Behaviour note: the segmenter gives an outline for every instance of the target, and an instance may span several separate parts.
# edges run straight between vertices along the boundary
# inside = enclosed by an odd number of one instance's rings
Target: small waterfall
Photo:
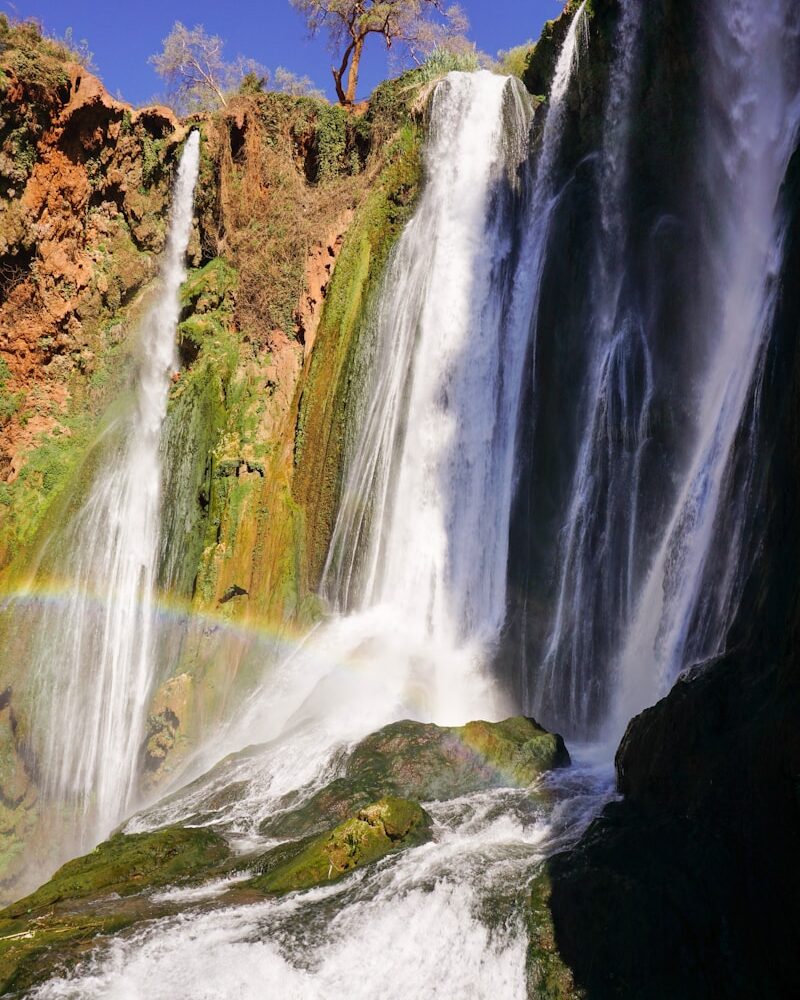
[[[192,226],[193,198],[199,167],[199,133],[195,131],[188,137],[177,173],[168,236],[157,297],[142,323],[133,411],[107,433],[118,441],[105,457],[86,502],[66,530],[67,563],[62,574],[71,583],[67,606],[46,614],[39,624],[38,650],[33,669],[37,691],[34,742],[48,800],[72,804],[77,808],[83,846],[103,836],[124,814],[134,797],[146,708],[154,679],[152,607],[158,552],[161,489],[160,432],[166,414],[170,377],[176,367],[175,332],[179,316],[178,290],[185,279],[185,257]]]

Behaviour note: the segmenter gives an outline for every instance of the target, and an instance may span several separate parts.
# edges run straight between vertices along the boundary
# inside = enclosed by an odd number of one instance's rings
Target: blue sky
[[[0,10],[23,16],[34,16],[43,22],[48,33],[61,35],[71,26],[75,40],[86,38],[99,74],[110,91],[137,105],[146,102],[161,90],[161,82],[147,62],[148,56],[159,50],[174,21],[179,20],[190,26],[198,23],[227,41],[227,56],[246,55],[273,69],[280,64],[296,73],[309,76],[331,96],[330,56],[322,39],[309,40],[300,16],[290,7],[289,0],[147,0],[12,0],[0,0]],[[564,0],[460,0],[471,20],[471,38],[490,55],[536,36],[545,20],[558,15]],[[386,59],[378,39],[373,39],[365,54],[358,96],[366,97],[373,86],[387,75]]]

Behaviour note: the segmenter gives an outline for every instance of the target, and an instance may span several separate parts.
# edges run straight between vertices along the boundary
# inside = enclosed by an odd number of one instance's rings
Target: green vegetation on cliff
[[[348,433],[352,433],[354,409],[365,375],[360,348],[374,298],[380,288],[386,260],[413,207],[421,180],[421,129],[410,122],[402,128],[387,152],[387,165],[352,225],[332,280],[299,409],[295,447],[296,478],[294,492],[307,511],[307,533],[305,563],[306,585],[313,589],[318,582],[337,510]]]

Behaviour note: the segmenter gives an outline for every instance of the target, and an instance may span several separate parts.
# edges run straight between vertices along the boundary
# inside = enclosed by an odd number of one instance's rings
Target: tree
[[[164,39],[162,52],[149,58],[158,74],[166,81],[169,98],[182,113],[226,107],[231,97],[237,93],[256,94],[270,88],[297,96],[324,97],[307,76],[301,77],[280,66],[274,74],[254,60],[240,56],[230,63],[223,58],[224,42],[220,37],[208,35],[201,24],[190,30],[176,21],[170,34]]]
[[[175,22],[171,32],[163,41],[163,52],[149,57],[157,72],[166,82],[169,95],[181,111],[189,112],[226,106],[231,95],[248,75],[267,80],[269,73],[254,60],[240,57],[229,63],[223,57],[224,42],[219,36],[207,34],[202,24],[189,29],[180,22]]]
[[[307,76],[300,76],[279,65],[274,72],[271,85],[273,89],[294,96],[307,96],[321,99],[325,97],[324,92],[316,87],[311,79]]]
[[[291,0],[292,5],[305,17],[311,34],[327,33],[332,51],[338,56],[341,52],[341,62],[332,68],[338,99],[343,106],[352,106],[355,100],[361,59],[365,42],[370,35],[381,36],[387,49],[403,49],[414,61],[419,62],[423,56],[449,39],[463,34],[468,26],[467,18],[458,5],[445,6],[444,0]]]

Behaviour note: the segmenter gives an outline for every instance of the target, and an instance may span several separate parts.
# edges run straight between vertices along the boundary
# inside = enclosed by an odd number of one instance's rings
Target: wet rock
[[[0,911],[0,920],[23,916],[34,916],[63,901],[72,902],[92,898],[101,893],[116,893],[121,896],[168,884],[188,875],[199,875],[228,858],[229,851],[223,838],[211,830],[169,827],[155,832],[129,835],[118,833],[86,855],[69,862],[60,868],[50,880],[34,892]]]
[[[533,784],[546,770],[569,765],[569,756],[562,738],[543,729],[532,719],[516,717],[497,723],[474,721],[462,727],[441,727],[409,721],[392,724],[361,741],[347,760],[344,775],[329,784],[298,809],[269,818],[261,826],[262,833],[272,836],[290,836],[340,820],[379,798],[388,795],[420,801],[445,800],[496,787],[525,787]]]
[[[248,883],[254,888],[268,892],[285,892],[304,889],[340,878],[349,872],[395,852],[423,842],[430,836],[431,821],[429,816],[416,802],[395,798],[387,798],[367,806],[328,833],[296,845],[300,852],[286,860],[286,847],[279,848],[276,856],[278,864],[273,867],[273,858],[269,856],[262,860],[269,871]]]
[[[138,920],[165,912],[153,906],[143,892],[191,877],[196,878],[224,865],[230,853],[224,839],[209,829],[188,829],[173,827],[149,833],[131,835],[117,834],[88,854],[65,865],[45,884],[28,896],[0,911],[0,992],[22,991],[39,980],[68,969],[96,945],[98,934],[110,934],[123,929]]]

